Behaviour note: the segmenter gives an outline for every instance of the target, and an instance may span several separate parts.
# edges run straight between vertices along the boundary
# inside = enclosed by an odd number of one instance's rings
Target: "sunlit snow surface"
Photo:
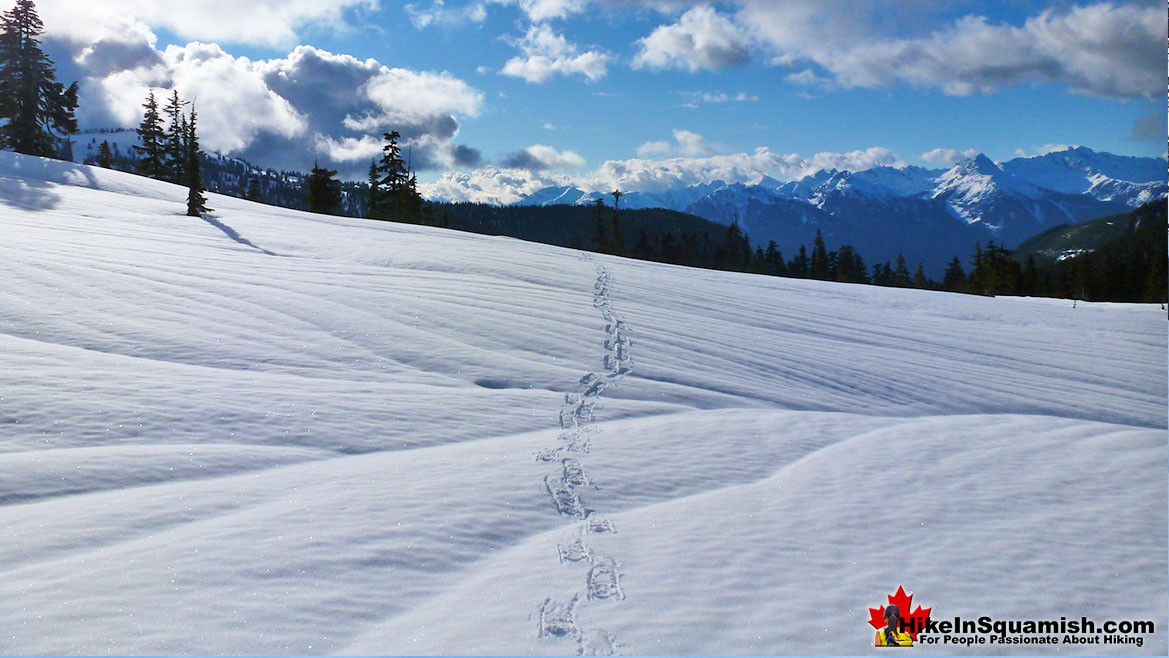
[[[873,638],[867,612],[901,584],[938,617],[1151,619],[1159,630],[1142,646],[1092,645],[1084,651],[1165,654],[1167,625],[1166,316],[1158,307],[979,297],[758,277],[649,264],[464,233],[304,214],[213,195],[207,220],[183,216],[185,190],[139,177],[3,154],[0,165],[0,653],[575,653],[578,649],[632,653],[864,653]],[[561,441],[565,396],[612,372],[613,334],[604,307],[626,323],[631,368],[608,381],[583,429],[590,451],[571,453],[589,482],[571,486],[582,514],[559,514],[549,491],[563,464],[536,459]],[[539,634],[556,614],[562,602],[567,632]],[[587,509],[614,532],[587,532]],[[583,536],[589,556],[571,560],[572,543]],[[596,296],[602,270],[607,278],[605,303]]]

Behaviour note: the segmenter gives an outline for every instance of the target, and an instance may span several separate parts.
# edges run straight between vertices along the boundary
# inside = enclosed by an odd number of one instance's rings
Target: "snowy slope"
[[[312,215],[211,195],[208,219],[183,216],[184,189],[124,174],[0,153],[0,454],[0,653],[577,653],[862,653],[871,639],[867,610],[902,583],[940,616],[1136,618],[1167,624],[1166,349],[1165,316],[1157,307],[966,296],[759,277],[644,263],[459,232]],[[1163,655],[1169,647],[1160,631],[1139,652]]]

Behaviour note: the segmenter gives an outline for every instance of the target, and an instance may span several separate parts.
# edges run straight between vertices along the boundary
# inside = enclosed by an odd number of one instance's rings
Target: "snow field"
[[[900,584],[941,615],[1035,618],[1104,616],[1167,622],[1166,329],[1158,307],[975,297],[719,273],[595,256],[510,239],[307,214],[211,195],[209,219],[182,217],[184,190],[127,174],[0,154],[0,449],[0,653],[567,653],[611,649],[624,653],[861,653],[872,639],[867,610]],[[589,514],[558,513],[549,475],[616,532],[578,534]],[[540,635],[542,601],[568,602],[575,633]],[[1165,654],[1161,632],[1115,652]],[[564,559],[579,536],[589,559]]]

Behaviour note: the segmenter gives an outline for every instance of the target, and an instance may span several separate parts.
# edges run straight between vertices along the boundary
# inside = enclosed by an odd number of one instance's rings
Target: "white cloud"
[[[502,205],[511,204],[538,190],[549,186],[567,183],[568,179],[564,177],[553,177],[523,169],[510,169],[495,167],[486,167],[470,171],[445,171],[435,182],[419,184],[419,190],[425,198],[459,202],[464,201]]]
[[[514,153],[505,158],[504,167],[512,169],[523,169],[536,171],[574,169],[585,166],[585,160],[578,154],[570,150],[558,151],[551,146],[536,144]]]
[[[1019,157],[1026,157],[1041,156],[1050,153],[1068,150],[1074,147],[1073,145],[1063,144],[1054,144],[1050,143],[1039,146],[1034,146],[1029,150],[1018,147],[1015,151],[1015,155]]]
[[[421,8],[414,4],[405,4],[404,9],[416,29],[425,29],[431,27],[440,27],[444,28],[457,27],[469,24],[480,24],[486,19],[487,13],[485,4],[481,2],[472,2],[468,4],[456,7],[448,7],[443,0],[433,0],[430,6]]]
[[[691,9],[682,15],[675,24],[658,26],[647,36],[637,41],[640,50],[633,60],[633,68],[678,69],[694,72],[705,69],[713,71],[730,66],[741,65],[749,59],[749,39],[744,31],[709,6],[703,5]]]
[[[968,15],[921,35],[907,37],[889,33],[875,17],[877,7],[841,0],[793,0],[781,3],[764,0],[743,0],[735,21],[772,52],[772,63],[791,66],[810,61],[824,68],[833,83],[846,87],[878,87],[901,83],[938,88],[949,94],[987,93],[1006,85],[1030,82],[1065,84],[1077,91],[1121,98],[1156,97],[1164,92],[1164,64],[1159,54],[1167,39],[1163,7],[1103,3],[1060,9],[1047,9],[1018,26],[992,23],[984,17]],[[790,79],[798,83],[817,82],[816,75],[805,70]]]
[[[717,104],[733,102],[757,102],[760,97],[742,92],[735,94],[730,94],[723,92],[695,92],[681,92],[681,95],[687,100],[681,105],[684,107],[695,108],[702,104]]]
[[[536,83],[543,82],[553,75],[558,74],[566,75],[575,74],[583,75],[591,81],[600,79],[607,74],[607,67],[611,57],[598,51],[579,52],[577,46],[544,24],[537,24],[530,27],[524,37],[515,44],[523,53],[507,61],[500,73]]]
[[[527,16],[530,21],[537,22],[563,18],[582,12],[590,2],[586,0],[490,0],[495,4],[516,6]]]
[[[647,142],[638,147],[637,152],[638,156],[644,158],[683,157],[700,157],[712,155],[718,152],[727,152],[728,148],[721,145],[708,143],[701,135],[690,131],[676,129],[672,133],[675,142],[657,141]]]
[[[374,8],[377,0],[230,0],[188,0],[181,2],[159,2],[148,0],[39,0],[37,8],[49,35],[80,42],[91,43],[100,40],[107,25],[128,16],[154,28],[164,28],[181,37],[188,39],[282,46],[296,41],[299,27],[307,25],[341,28],[343,11],[356,7]]]
[[[552,175],[511,168],[487,167],[468,172],[447,172],[437,181],[422,188],[429,198],[452,200],[468,200],[487,203],[512,203],[543,187],[573,185],[585,191],[608,191],[614,189],[626,191],[660,192],[669,189],[721,180],[727,182],[758,182],[764,175],[787,179],[804,177],[820,169],[846,169],[857,171],[878,166],[905,166],[889,149],[877,147],[845,153],[825,152],[806,157],[795,154],[777,154],[764,146],[753,152],[659,158],[642,157],[616,161],[606,161],[595,170],[574,176]]]
[[[962,151],[946,148],[936,148],[921,154],[921,159],[927,162],[950,166],[965,158],[973,157],[979,153],[976,149],[967,149]]]

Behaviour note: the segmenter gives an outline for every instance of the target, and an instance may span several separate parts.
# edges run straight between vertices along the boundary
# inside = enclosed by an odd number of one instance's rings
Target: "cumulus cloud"
[[[682,156],[662,158],[639,157],[631,159],[607,161],[594,170],[577,175],[550,175],[542,172],[511,168],[488,167],[468,172],[446,172],[437,181],[420,187],[428,198],[503,204],[512,203],[535,191],[548,186],[574,186],[585,191],[608,191],[616,188],[625,191],[659,192],[683,186],[709,183],[716,180],[753,183],[765,176],[789,179],[803,177],[821,169],[846,169],[857,171],[878,166],[905,166],[889,149],[877,147],[845,153],[822,152],[807,158],[797,154],[777,154],[764,146],[751,153],[728,153],[700,156]]]
[[[431,27],[440,27],[444,28],[457,27],[469,24],[480,24],[486,19],[487,13],[485,4],[481,2],[473,2],[465,5],[449,8],[443,0],[434,0],[429,6],[423,7],[413,4],[405,4],[404,9],[416,29],[425,29]]]
[[[657,27],[647,36],[637,42],[639,49],[633,60],[633,68],[668,69],[678,69],[693,72],[700,70],[715,70],[743,64],[749,59],[749,41],[746,32],[711,7],[702,5],[689,10],[680,17],[676,23]]]
[[[582,12],[589,3],[588,0],[491,0],[494,4],[516,6],[527,16],[530,21],[538,22],[562,18]]]
[[[453,143],[460,129],[456,116],[477,116],[483,103],[482,93],[447,73],[423,72],[387,67],[372,59],[362,60],[300,45],[285,57],[255,61],[230,54],[219,45],[197,42],[155,50],[156,36],[139,21],[107,20],[96,42],[87,43],[48,37],[45,44],[65,53],[63,79],[80,79],[81,93],[79,120],[83,127],[135,126],[141,119],[141,104],[150,88],[163,96],[176,89],[182,98],[195,102],[200,118],[202,144],[211,151],[247,158],[274,167],[302,169],[316,157],[349,176],[359,175],[363,164],[379,153],[381,132],[398,129],[417,168],[479,165],[480,158],[477,150]]]
[[[1060,9],[1047,9],[1018,26],[993,23],[983,16],[968,15],[917,37],[883,34],[879,21],[869,14],[875,10],[843,0],[796,0],[780,3],[757,0],[744,0],[735,20],[772,53],[773,63],[790,66],[810,61],[825,69],[833,83],[846,87],[878,87],[900,83],[939,88],[946,93],[960,95],[989,92],[1006,85],[1031,82],[1064,84],[1076,91],[1120,98],[1153,97],[1163,93],[1164,72],[1159,53],[1167,38],[1163,7],[1103,3]],[[799,73],[811,82],[814,74]]]
[[[558,74],[566,75],[575,74],[583,75],[591,81],[605,77],[611,56],[598,51],[580,52],[577,46],[544,24],[537,24],[530,27],[523,38],[514,43],[522,53],[506,62],[500,73],[535,83],[543,82],[553,75]]]
[[[645,143],[638,147],[637,152],[639,157],[647,158],[676,157],[696,157],[713,155],[717,152],[724,152],[728,150],[725,146],[709,143],[699,134],[689,131],[677,129],[673,131],[674,142],[660,141],[653,141]]]
[[[183,2],[158,2],[138,0],[38,0],[37,9],[50,35],[86,44],[100,41],[111,17],[131,16],[147,25],[164,28],[182,38],[210,41],[286,46],[295,41],[299,27],[306,25],[342,28],[344,11],[354,8],[375,8],[377,0],[249,0],[245,3],[234,0],[187,0]]]
[[[979,152],[975,149],[969,149],[962,151],[946,148],[936,148],[921,154],[921,159],[927,162],[949,166],[954,164],[963,159],[976,156]]]
[[[537,144],[511,154],[505,158],[503,164],[505,168],[523,169],[535,171],[574,169],[584,166],[585,160],[578,154],[570,150],[558,151],[550,146]]]

